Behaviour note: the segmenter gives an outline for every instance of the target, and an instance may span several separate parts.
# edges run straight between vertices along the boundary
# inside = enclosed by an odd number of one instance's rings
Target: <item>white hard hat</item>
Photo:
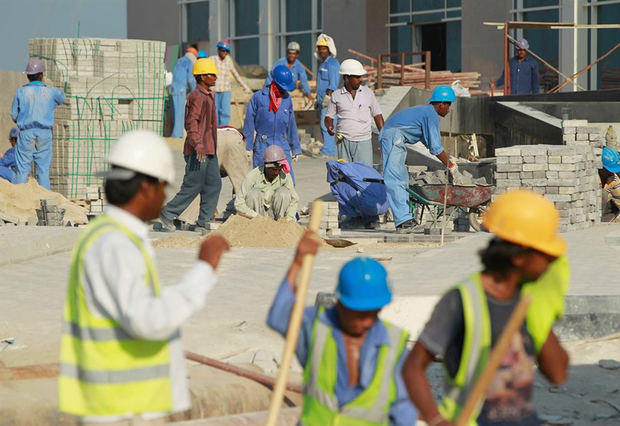
[[[341,63],[340,68],[340,74],[345,75],[362,76],[368,74],[360,62],[354,59],[346,59]]]
[[[173,183],[175,174],[171,151],[164,140],[160,136],[150,131],[140,130],[136,130],[127,133],[120,137],[117,142],[113,145],[108,158],[108,162],[112,165],[150,176],[169,183]],[[117,176],[112,171],[107,174],[107,179],[128,179],[132,177],[131,175]]]
[[[287,47],[287,51],[295,51],[299,52],[300,50],[300,46],[298,42],[292,41],[288,43]]]

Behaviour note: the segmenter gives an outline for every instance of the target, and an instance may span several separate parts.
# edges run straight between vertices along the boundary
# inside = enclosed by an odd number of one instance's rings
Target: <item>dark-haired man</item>
[[[113,147],[109,156],[110,169],[106,176],[105,191],[109,203],[104,214],[92,221],[79,237],[74,250],[64,312],[59,382],[59,410],[80,417],[81,424],[99,424],[113,422],[164,424],[164,417],[169,413],[188,410],[190,402],[180,331],[181,323],[203,307],[206,296],[216,283],[215,271],[222,255],[229,247],[225,238],[214,236],[204,241],[200,247],[198,260],[177,285],[161,287],[153,260],[154,252],[148,238],[147,222],[159,216],[165,197],[165,186],[175,178],[171,153],[164,140],[151,132],[135,131],[125,134]]]

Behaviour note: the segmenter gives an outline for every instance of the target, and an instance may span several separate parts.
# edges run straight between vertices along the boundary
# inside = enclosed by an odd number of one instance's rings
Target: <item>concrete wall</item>
[[[127,37],[131,39],[138,39],[164,41],[168,45],[174,45],[179,43],[179,7],[175,1],[167,0],[127,0]]]
[[[388,2],[381,0],[323,0],[323,28],[324,32],[334,38],[338,52],[338,61],[350,58],[356,58],[346,50],[351,49],[375,57],[380,53],[387,53],[389,49],[388,42],[388,29],[384,26],[388,21]]]
[[[481,73],[481,88],[488,89],[490,79],[497,79],[503,71],[503,30],[498,30],[494,27],[485,26],[482,22],[504,22],[510,19],[511,0],[462,0],[462,22],[461,29],[462,45],[462,72],[477,71]]]
[[[11,146],[8,141],[8,135],[11,128],[15,126],[15,125],[10,116],[10,111],[14,94],[18,88],[28,82],[24,74],[20,72],[15,72],[0,70],[0,80],[2,83],[0,86],[0,152],[2,153]]]

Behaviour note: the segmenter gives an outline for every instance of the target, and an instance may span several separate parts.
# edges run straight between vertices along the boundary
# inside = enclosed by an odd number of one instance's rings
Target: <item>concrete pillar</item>
[[[549,30],[552,31],[559,31],[559,66],[561,71],[567,76],[571,76],[587,65],[587,31],[578,29],[567,29],[565,30]],[[588,9],[585,6],[586,0],[560,0],[560,22],[571,22],[577,24],[583,24],[587,23],[587,13]],[[587,73],[583,73],[576,82],[565,86],[561,91],[577,91],[577,81],[583,87],[587,88]],[[559,82],[564,81],[564,78],[560,76]]]

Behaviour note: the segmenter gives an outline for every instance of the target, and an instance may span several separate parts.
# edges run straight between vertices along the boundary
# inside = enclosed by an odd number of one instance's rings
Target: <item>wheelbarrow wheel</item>
[[[484,230],[482,224],[482,217],[484,213],[487,209],[487,205],[482,205],[476,207],[470,208],[468,216],[470,225],[475,232],[479,232],[482,230]]]

